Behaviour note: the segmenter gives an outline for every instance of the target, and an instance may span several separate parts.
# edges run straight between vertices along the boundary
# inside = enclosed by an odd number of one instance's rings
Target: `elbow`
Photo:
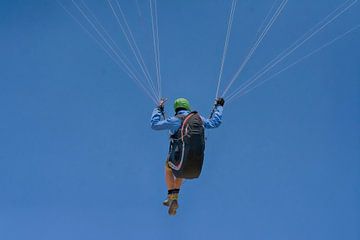
[[[150,126],[152,130],[157,130],[156,125],[157,124],[151,123]]]
[[[217,122],[214,126],[214,128],[217,128],[221,126],[222,122],[223,121],[221,121]]]
[[[151,123],[151,126],[150,126],[152,130],[160,130],[160,126],[159,125],[155,123]]]
[[[218,128],[221,124],[223,122],[219,121],[215,121],[217,122],[209,122],[206,126],[206,128],[211,129]]]
[[[222,118],[221,117],[217,117],[213,122],[212,126],[213,124],[213,128],[217,128],[220,127],[221,123],[222,125]]]

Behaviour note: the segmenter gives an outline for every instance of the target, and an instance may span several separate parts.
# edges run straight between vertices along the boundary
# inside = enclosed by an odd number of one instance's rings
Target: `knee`
[[[165,168],[166,173],[167,172],[171,172],[172,174],[172,171],[170,167],[166,161]]]

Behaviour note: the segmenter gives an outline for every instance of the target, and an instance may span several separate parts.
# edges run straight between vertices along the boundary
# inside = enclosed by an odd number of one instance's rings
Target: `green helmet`
[[[190,104],[188,100],[184,98],[179,98],[175,100],[174,105],[174,109],[176,112],[176,109],[181,108],[183,108],[187,110],[191,111]]]

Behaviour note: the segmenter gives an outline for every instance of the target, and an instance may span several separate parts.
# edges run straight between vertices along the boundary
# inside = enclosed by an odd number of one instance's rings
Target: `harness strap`
[[[170,137],[171,140],[183,140],[184,133],[183,135],[184,126],[190,117],[198,113],[197,111],[192,111],[194,112],[190,112],[187,116],[183,115],[175,115],[175,117],[179,118],[181,120],[181,124],[178,130],[173,134]],[[177,136],[179,133],[180,130],[181,135],[179,136]]]
[[[183,141],[184,136],[188,135],[186,134],[188,133],[184,134],[184,130],[188,130],[184,128],[186,127],[185,126],[187,122],[192,116],[196,114],[196,112],[191,112],[184,120],[181,127],[181,140]]]

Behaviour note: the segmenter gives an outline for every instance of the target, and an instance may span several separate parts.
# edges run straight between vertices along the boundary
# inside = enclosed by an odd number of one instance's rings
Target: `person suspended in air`
[[[162,203],[169,208],[168,211],[169,215],[175,215],[178,208],[178,198],[180,189],[184,179],[190,179],[199,178],[203,164],[205,145],[204,129],[210,129],[219,127],[222,122],[223,107],[225,102],[223,98],[216,99],[212,113],[210,118],[205,118],[195,111],[191,111],[190,102],[184,98],[177,98],[174,103],[174,116],[166,118],[164,112],[165,100],[161,100],[158,105],[153,111],[151,118],[151,128],[155,130],[169,130],[170,138],[170,143],[169,152],[166,160],[165,169],[165,179],[168,192],[167,199]]]

